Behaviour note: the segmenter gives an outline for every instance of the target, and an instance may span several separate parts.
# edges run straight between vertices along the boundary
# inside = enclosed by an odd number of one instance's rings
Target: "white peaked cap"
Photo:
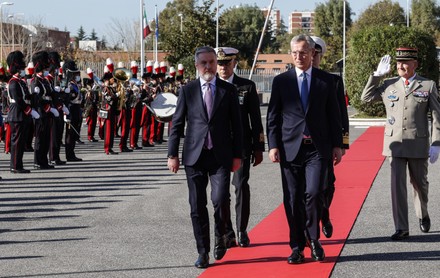
[[[320,37],[314,36],[309,36],[314,40],[315,44],[316,44],[320,46],[322,50],[322,54],[324,54],[326,51],[326,44]]]
[[[114,64],[113,63],[113,62],[111,58],[107,58],[106,61],[106,65]]]
[[[117,68],[123,68],[125,66],[123,62],[118,62],[117,66],[119,67]]]

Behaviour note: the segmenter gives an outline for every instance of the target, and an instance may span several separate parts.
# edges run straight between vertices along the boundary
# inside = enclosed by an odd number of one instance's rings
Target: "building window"
[[[274,63],[282,63],[282,60],[274,60]]]
[[[257,60],[257,63],[267,63],[267,60]]]

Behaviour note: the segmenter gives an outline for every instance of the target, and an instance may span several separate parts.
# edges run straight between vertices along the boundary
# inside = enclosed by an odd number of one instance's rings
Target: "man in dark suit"
[[[205,46],[197,49],[195,55],[195,65],[200,77],[180,89],[175,113],[172,120],[173,124],[171,130],[168,143],[168,168],[175,173],[179,170],[180,165],[179,156],[179,142],[184,133],[186,123],[186,132],[184,141],[182,162],[185,166],[189,193],[189,200],[191,208],[191,218],[199,256],[194,265],[198,268],[207,268],[209,263],[210,242],[206,187],[209,179],[211,184],[211,198],[214,208],[215,230],[215,239],[214,256],[216,260],[221,260],[226,252],[225,231],[226,223],[229,218],[229,195],[230,171],[234,172],[240,167],[242,151],[242,137],[240,111],[236,89],[233,85],[216,78],[217,61],[215,49]]]
[[[335,184],[336,178],[332,161],[329,161],[328,176],[328,181],[324,189],[324,193],[321,222],[322,226],[322,231],[326,238],[330,238],[333,233],[333,226],[330,219],[330,206],[332,202],[335,190]],[[345,91],[342,77],[334,74],[333,77],[334,77],[338,102],[341,119],[343,140],[342,151],[342,155],[345,155],[345,150],[349,148],[349,122],[345,96]],[[322,57],[326,51],[326,43],[319,37],[315,36],[311,36],[315,43],[315,53],[312,60],[312,66],[319,69]]]
[[[321,218],[322,194],[327,173],[329,158],[336,164],[340,162],[342,154],[341,147],[342,143],[341,118],[335,92],[334,78],[328,73],[312,67],[312,58],[315,52],[313,39],[306,35],[297,35],[291,41],[291,53],[295,67],[279,75],[274,78],[267,116],[267,131],[269,150],[269,157],[272,162],[280,162],[284,200],[284,205],[290,231],[290,245],[292,252],[287,260],[290,265],[304,262],[304,247],[309,244],[312,250],[312,258],[317,261],[322,261],[325,257],[324,251],[319,241],[320,234],[319,223]]]
[[[218,78],[233,84],[237,87],[240,107],[243,131],[243,151],[242,164],[239,170],[234,173],[232,182],[235,187],[236,205],[235,203],[236,217],[236,224],[238,236],[238,245],[241,247],[246,247],[250,245],[250,240],[247,233],[247,228],[250,212],[250,187],[248,183],[251,163],[255,166],[259,165],[263,161],[264,141],[264,133],[261,120],[260,103],[255,83],[253,81],[237,76],[234,72],[237,62],[238,49],[229,47],[216,48],[218,64],[217,68]],[[236,237],[231,220],[229,218],[226,230],[227,243],[227,247],[231,247],[236,246]]]

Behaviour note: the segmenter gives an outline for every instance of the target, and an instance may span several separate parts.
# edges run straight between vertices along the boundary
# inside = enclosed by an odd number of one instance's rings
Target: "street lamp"
[[[183,28],[183,15],[184,14],[180,13],[178,15],[180,18],[180,31],[182,34]]]
[[[12,21],[14,17],[14,15],[8,15],[8,17],[10,20],[12,27],[12,51],[15,51],[15,46],[14,42],[15,38],[14,29],[14,25],[15,25],[13,21],[12,23]]]
[[[30,45],[29,49],[30,47],[29,51],[30,55],[29,53],[29,60],[33,59],[32,58],[32,43],[33,35],[31,34],[29,34],[30,41]]]
[[[3,25],[2,6],[5,5],[13,5],[13,3],[11,2],[4,2],[0,3],[0,63],[4,62],[3,61],[3,52],[2,48],[3,44]]]

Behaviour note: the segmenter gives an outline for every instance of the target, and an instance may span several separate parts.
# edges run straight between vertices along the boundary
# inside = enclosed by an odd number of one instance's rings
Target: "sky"
[[[46,26],[58,28],[61,31],[68,30],[74,37],[78,32],[81,25],[88,36],[94,28],[98,37],[107,36],[110,31],[109,27],[115,19],[121,22],[132,22],[139,19],[140,15],[140,0],[39,0],[7,0],[14,5],[1,5],[1,13],[3,17],[3,22],[12,21],[18,24],[30,24],[41,23]],[[317,4],[328,2],[324,0],[274,0],[273,8],[279,9],[283,20],[287,22],[289,13],[293,11],[313,11]],[[239,4],[250,5],[256,4],[259,7],[269,7],[271,0],[217,0],[219,5],[223,5],[223,10]],[[148,21],[155,17],[155,7],[157,4],[157,9],[158,13],[166,7],[166,3],[172,1],[164,0],[144,0],[146,7]],[[352,10],[355,14],[354,19],[370,5],[378,1],[375,0],[347,0]],[[409,0],[392,0],[398,2],[405,11]],[[7,1],[0,0],[0,4]]]

